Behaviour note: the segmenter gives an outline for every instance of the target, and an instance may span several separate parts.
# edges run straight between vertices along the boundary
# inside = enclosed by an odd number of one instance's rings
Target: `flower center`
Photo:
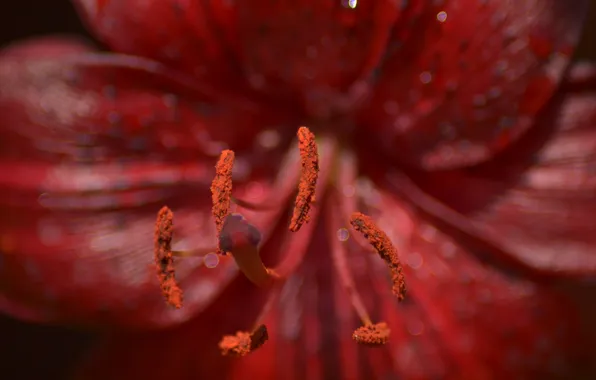
[[[259,250],[262,238],[262,233],[242,215],[230,212],[232,202],[249,209],[264,210],[271,207],[233,198],[232,193],[232,170],[235,156],[233,151],[224,149],[215,167],[215,175],[211,187],[213,206],[212,210],[217,232],[217,247],[206,251],[172,251],[171,246],[174,228],[172,211],[165,206],[158,213],[155,231],[155,261],[162,292],[168,304],[176,308],[182,307],[183,294],[175,279],[174,258],[202,255],[215,250],[220,256],[230,254],[243,274],[257,286],[270,289],[270,299],[255,324],[255,328],[250,332],[241,331],[223,338],[219,345],[223,355],[243,356],[263,345],[268,338],[267,328],[262,322],[271,303],[275,302],[285,281],[297,268],[304,258],[306,248],[290,250],[279,265],[273,268],[266,267],[260,257]],[[300,127],[297,134],[301,161],[301,168],[297,194],[289,229],[293,233],[299,231],[303,225],[309,221],[309,214],[312,206],[319,207],[315,202],[315,194],[319,186],[319,155],[315,137],[307,127]],[[332,240],[332,256],[334,265],[343,286],[351,300],[354,310],[364,324],[351,335],[356,342],[370,346],[377,346],[387,343],[390,331],[384,322],[374,324],[365,308],[347,264],[345,248],[336,238]],[[359,212],[352,212],[350,223],[364,238],[387,264],[391,274],[394,294],[400,302],[405,298],[406,288],[402,267],[396,250],[385,233],[375,225],[371,218]],[[346,210],[345,205],[330,205],[338,208]]]

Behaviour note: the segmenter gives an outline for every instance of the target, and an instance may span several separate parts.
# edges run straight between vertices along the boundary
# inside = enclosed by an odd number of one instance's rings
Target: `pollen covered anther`
[[[397,251],[386,234],[379,228],[374,223],[370,217],[358,212],[354,212],[349,220],[354,229],[362,233],[367,240],[375,249],[380,256],[387,264],[390,270],[393,284],[392,289],[395,296],[401,301],[405,298],[406,292],[406,287],[403,269],[398,256]]]
[[[311,205],[315,200],[315,190],[318,177],[319,167],[319,156],[314,134],[306,127],[300,127],[297,133],[301,160],[301,173],[298,188],[298,193],[296,199],[291,222],[289,227],[290,231],[295,232],[299,230],[301,226],[309,220],[309,213]]]
[[[154,258],[156,266],[158,278],[162,292],[168,304],[174,307],[178,308],[182,307],[183,295],[182,291],[176,282],[172,251],[171,248],[171,243],[173,235],[173,213],[168,207],[164,206],[158,213],[155,229],[154,244]]]
[[[222,355],[227,356],[235,356],[239,357],[244,356],[263,346],[268,339],[268,333],[266,325],[262,324],[250,333],[242,331],[238,331],[235,335],[228,335],[223,337],[219,344]]]
[[[376,324],[371,324],[360,327],[353,332],[352,337],[357,343],[369,346],[380,346],[385,344],[388,342],[390,334],[390,330],[385,322],[381,322]]]
[[[232,172],[235,155],[233,151],[229,150],[223,150],[215,167],[215,176],[211,184],[212,202],[213,206],[212,211],[215,221],[218,240],[225,219],[229,213],[232,196]],[[218,253],[225,254],[225,251],[218,247]]]

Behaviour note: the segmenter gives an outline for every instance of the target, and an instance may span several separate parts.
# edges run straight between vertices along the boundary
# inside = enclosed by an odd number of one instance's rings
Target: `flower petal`
[[[545,283],[536,283],[500,270],[482,261],[465,240],[458,240],[411,212],[409,206],[385,191],[372,191],[370,197],[365,197],[366,206],[398,247],[400,258],[405,264],[409,301],[397,306],[391,298],[391,289],[379,282],[379,278],[387,277],[387,269],[382,265],[373,263],[370,275],[381,303],[375,306],[392,331],[402,331],[398,341],[399,349],[393,353],[394,364],[412,378],[470,378],[475,379],[576,377],[573,372],[583,370],[588,363],[585,350],[590,341],[579,327],[580,317],[572,302]]]
[[[239,278],[202,314],[185,324],[166,331],[140,334],[115,334],[98,350],[83,370],[81,379],[126,378],[162,379],[175,378],[224,378],[353,379],[399,378],[408,379],[435,378],[455,379],[546,378],[564,375],[569,376],[583,357],[581,336],[577,330],[575,309],[568,307],[567,300],[546,287],[510,275],[480,262],[454,240],[409,212],[408,207],[391,196],[374,189],[368,193],[380,195],[381,203],[373,204],[375,196],[364,200],[368,208],[396,243],[406,267],[409,295],[405,302],[399,304],[393,295],[385,264],[375,255],[363,251],[358,243],[350,244],[349,265],[374,321],[386,321],[392,330],[390,340],[384,347],[373,349],[357,345],[351,338],[352,332],[360,323],[353,312],[348,294],[340,285],[329,254],[330,240],[338,238],[323,229],[329,214],[320,219],[306,259],[285,285],[279,303],[274,306],[265,322],[269,332],[269,341],[257,351],[241,359],[224,358],[217,352],[217,342],[222,334],[245,328],[251,323],[266,299],[265,292],[255,291],[245,279]]]
[[[266,4],[261,1],[251,1],[235,2],[228,17],[238,56],[250,84],[259,91],[274,93],[298,94],[305,103],[307,113],[311,116],[326,117],[338,111],[347,111],[350,105],[350,92],[357,83],[367,78],[380,61],[392,27],[397,22],[407,22],[401,13],[401,8],[397,1],[385,0],[356,2],[336,0],[318,0],[292,1],[286,0]]]
[[[558,0],[536,1],[503,1],[449,0],[428,7],[412,23],[411,28],[417,31],[409,39],[401,40],[398,35],[393,37],[395,48],[389,50],[379,73],[375,93],[369,107],[360,115],[361,123],[387,153],[416,166],[428,169],[440,169],[471,165],[490,158],[524,134],[532,124],[534,118],[553,94],[577,42],[588,3],[584,1],[567,2]]]
[[[125,2],[110,0],[77,0],[80,9],[93,31],[115,51],[151,58],[200,77],[239,89],[249,86],[274,102],[281,94],[297,102],[305,101],[308,113],[323,117],[338,109],[345,111],[352,105],[350,92],[353,84],[367,78],[380,61],[392,28],[396,23],[407,24],[410,14],[402,14],[403,6],[393,0],[364,1],[357,4],[349,0],[297,1],[277,1],[273,3],[260,0],[236,2],[175,0],[151,2],[137,0]],[[417,7],[420,0],[409,1]]]
[[[592,221],[596,208],[596,182],[592,179],[596,160],[596,69],[588,65],[576,65],[563,85],[562,91],[549,105],[530,132],[517,143],[488,163],[470,169],[433,174],[413,173],[418,189],[407,190],[408,184],[397,185],[416,204],[427,212],[474,238],[501,261],[530,271],[535,275],[588,277],[596,274],[596,226]],[[422,191],[441,201],[443,205],[429,200],[413,200],[417,191]],[[464,188],[466,196],[461,196]]]
[[[95,34],[115,51],[154,59],[176,69],[198,76],[202,80],[215,80],[229,84],[240,85],[241,74],[230,54],[229,48],[221,38],[217,15],[221,8],[226,8],[223,2],[215,2],[214,6],[208,2],[171,0],[167,1],[147,1],[137,0],[124,2],[109,0],[74,0],[81,14]]]
[[[515,185],[500,193],[493,202],[475,213],[474,222],[488,232],[522,262],[528,266],[544,272],[554,272],[561,275],[592,276],[596,274],[596,225],[593,220],[596,210],[596,182],[593,177],[596,166],[596,85],[588,89],[564,93],[540,120],[539,125],[546,133],[544,145],[528,159],[524,160],[528,155],[523,146],[512,147],[515,155],[512,160],[494,162],[492,169],[499,165],[506,166],[510,174],[514,173],[526,162],[530,167],[516,180]],[[502,181],[504,173],[499,169],[482,171],[479,167],[470,177],[470,181],[482,183],[484,178],[489,182]],[[596,68],[591,67],[591,82],[595,84]],[[578,72],[581,67],[576,67],[572,75]]]
[[[200,91],[201,87],[155,62],[135,57],[81,52],[80,45],[41,43],[10,49],[0,57],[0,135],[0,209],[3,216],[0,220],[0,308],[18,317],[38,321],[72,321],[84,323],[126,324],[138,327],[163,325],[185,320],[209,303],[236,271],[230,262],[223,262],[216,271],[203,267],[201,258],[181,260],[178,270],[183,289],[187,289],[185,308],[180,311],[168,310],[161,298],[152,261],[153,222],[160,207],[166,204],[175,212],[175,250],[215,245],[215,228],[211,219],[209,187],[216,158],[225,141],[238,151],[235,192],[238,196],[267,197],[281,157],[290,138],[279,134],[275,143],[262,145],[256,134],[281,124],[272,111],[265,114],[258,106],[227,102]]]

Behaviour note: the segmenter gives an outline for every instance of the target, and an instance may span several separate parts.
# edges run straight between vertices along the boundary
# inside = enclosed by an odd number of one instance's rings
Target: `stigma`
[[[282,286],[304,259],[306,248],[290,250],[276,267],[267,267],[260,258],[260,248],[263,238],[262,232],[241,214],[231,212],[233,203],[249,209],[266,211],[270,207],[234,198],[232,194],[232,172],[235,156],[232,150],[223,150],[215,167],[215,176],[211,184],[212,210],[217,236],[217,246],[208,251],[231,256],[244,276],[255,285],[270,292],[269,300],[250,331],[239,331],[234,335],[225,335],[218,345],[223,356],[244,356],[264,345],[270,336],[263,322],[272,303],[276,302]],[[316,193],[321,189],[318,146],[314,135],[307,127],[299,127],[297,135],[301,164],[292,216],[288,228],[291,234],[297,232],[308,222],[312,207],[320,207],[315,203]],[[174,257],[181,258],[209,253],[197,251],[180,252],[171,250],[174,228],[174,216],[172,211],[165,206],[158,213],[155,230],[154,255],[158,278],[166,303],[176,308],[182,307],[183,294],[175,279]],[[389,342],[390,330],[385,322],[373,323],[365,307],[347,264],[345,249],[337,239],[333,239],[331,252],[335,269],[344,289],[349,296],[354,310],[362,322],[362,326],[355,329],[351,337],[358,344],[366,346],[380,346]],[[406,283],[397,251],[386,234],[367,215],[354,211],[348,220],[352,228],[362,234],[364,239],[387,265],[390,272],[393,292],[398,302],[404,300],[406,293]],[[337,209],[346,209],[341,205],[325,205]]]

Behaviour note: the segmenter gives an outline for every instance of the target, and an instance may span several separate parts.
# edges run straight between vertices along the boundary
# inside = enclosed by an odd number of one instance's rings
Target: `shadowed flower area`
[[[78,373],[82,379],[498,379],[503,378],[542,379],[587,377],[594,350],[594,328],[588,324],[589,294],[582,285],[596,276],[596,181],[596,70],[590,63],[571,63],[588,1],[540,0],[281,1],[75,0],[90,29],[113,52],[102,52],[80,40],[52,37],[16,43],[0,52],[0,310],[25,321],[81,325],[110,331]],[[306,223],[297,229],[292,211],[299,181],[308,165],[319,170],[313,197],[298,195]],[[214,184],[218,191],[231,186],[225,173],[233,159],[231,210],[212,211],[212,198],[224,206],[231,194],[210,194],[216,163],[224,151]],[[267,268],[260,278],[246,268],[243,254],[261,258]],[[163,267],[161,290],[153,257],[154,233]],[[221,354],[239,341],[243,358]],[[170,290],[174,267],[178,289]]]

